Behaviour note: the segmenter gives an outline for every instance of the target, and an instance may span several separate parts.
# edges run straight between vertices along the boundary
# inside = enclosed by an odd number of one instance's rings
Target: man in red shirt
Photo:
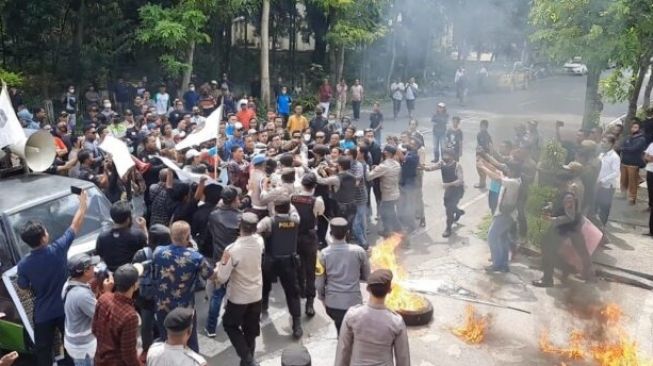
[[[133,296],[138,287],[138,278],[143,269],[138,265],[126,264],[119,267],[114,273],[114,293],[104,293],[98,300],[92,324],[92,331],[97,340],[97,350],[95,356],[95,366],[141,366],[145,364],[139,358],[137,347],[137,339],[139,332],[139,318],[134,306]]]
[[[318,94],[319,104],[323,110],[323,115],[328,116],[329,113],[330,101],[332,97],[332,88],[329,83],[328,79],[324,79],[323,83],[319,89],[319,96]]]
[[[236,114],[236,116],[239,122],[241,122],[245,130],[249,130],[250,126],[250,121],[251,119],[256,117],[256,114],[253,108],[246,103],[241,103],[240,107],[241,107],[240,111]],[[257,126],[251,126],[254,128]]]

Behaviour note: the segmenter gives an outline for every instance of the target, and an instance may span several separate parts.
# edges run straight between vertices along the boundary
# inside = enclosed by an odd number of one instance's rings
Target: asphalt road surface
[[[633,287],[600,281],[598,285],[587,285],[575,280],[568,286],[544,290],[530,286],[530,281],[539,278],[538,261],[522,256],[511,264],[511,274],[489,275],[482,270],[488,264],[489,252],[487,244],[476,236],[477,226],[489,212],[486,192],[472,188],[477,178],[475,170],[475,137],[480,119],[490,120],[490,131],[496,141],[511,138],[516,124],[532,119],[539,120],[543,136],[550,135],[555,120],[565,120],[569,129],[578,127],[582,118],[585,77],[559,76],[537,81],[529,90],[507,93],[471,95],[465,107],[459,106],[449,97],[418,100],[416,114],[422,130],[430,131],[430,116],[438,101],[448,103],[450,116],[459,115],[462,119],[464,142],[463,162],[466,190],[461,206],[466,212],[452,237],[445,239],[441,236],[444,226],[444,213],[440,172],[426,173],[424,183],[424,201],[428,226],[410,237],[410,245],[399,248],[398,254],[414,286],[435,291],[436,287],[461,288],[481,298],[529,310],[531,314],[478,305],[478,312],[491,315],[491,321],[485,341],[479,345],[467,345],[451,333],[451,328],[462,324],[465,302],[427,295],[435,310],[433,321],[427,326],[409,329],[412,364],[420,366],[441,365],[559,365],[564,360],[568,365],[592,363],[582,361],[570,362],[562,358],[543,354],[538,348],[538,337],[543,330],[548,330],[554,342],[567,342],[568,333],[574,328],[583,328],[592,322],[577,315],[588,307],[611,302],[619,303],[625,314],[624,327],[630,336],[639,342],[640,351],[645,355],[653,355],[652,341],[653,293]],[[281,288],[277,285],[273,288],[269,314],[262,319],[262,335],[257,339],[256,358],[264,365],[280,365],[280,351],[289,345],[298,342],[306,345],[313,358],[313,366],[333,365],[336,343],[336,332],[321,304],[316,304],[317,315],[311,319],[303,317],[304,337],[297,342],[291,338],[290,320]],[[219,325],[217,338],[210,339],[200,333],[200,349],[212,365],[237,365],[238,359],[223,330]],[[629,246],[620,246],[608,255],[614,263],[621,263],[620,250],[626,250],[631,262],[653,258],[652,245],[641,245],[642,237],[634,232],[640,229],[620,225],[615,230]],[[397,134],[407,127],[405,108],[399,121],[392,121],[391,105],[383,104],[383,111],[386,118],[384,135]],[[605,105],[603,120],[608,121],[624,114],[626,105]],[[201,333],[208,307],[203,293],[198,293],[198,327]],[[364,110],[359,127],[367,127],[368,115]],[[426,139],[428,152],[432,151],[430,134]],[[372,225],[369,232],[376,233],[376,228]]]

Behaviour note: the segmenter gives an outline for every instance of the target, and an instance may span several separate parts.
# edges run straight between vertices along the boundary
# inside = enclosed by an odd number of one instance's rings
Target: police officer
[[[329,148],[322,144],[317,144],[313,146],[312,154],[313,152],[313,159],[309,160],[308,167],[311,169],[322,169],[328,167],[328,163],[324,157],[329,153]],[[316,185],[314,192],[315,197],[321,197],[324,203],[326,215],[331,217],[333,209],[334,203],[329,196],[329,187],[324,185]],[[328,221],[325,216],[319,216],[317,224],[318,225],[317,232],[320,248],[326,247],[326,234],[328,226]]]
[[[461,216],[465,214],[464,210],[458,208],[458,204],[464,193],[464,181],[462,165],[454,160],[455,154],[452,149],[447,148],[442,151],[442,160],[434,164],[425,167],[425,171],[441,170],[444,192],[444,203],[446,215],[446,228],[442,235],[445,238],[451,236],[452,223],[458,222]]]
[[[167,331],[167,340],[163,343],[155,343],[149,348],[147,356],[147,366],[164,366],[168,365],[191,366],[207,365],[206,360],[197,353],[188,348],[187,343],[191,336],[194,313],[193,309],[180,307],[173,310],[167,315],[164,321],[164,325]]]
[[[370,274],[367,281],[367,289],[370,294],[367,304],[357,305],[349,309],[343,320],[336,353],[335,366],[366,365],[383,365],[410,366],[409,343],[405,324],[401,316],[388,309],[385,305],[385,298],[392,290],[392,272],[386,269],[379,269]]]
[[[352,162],[351,158],[342,156],[337,159],[337,174],[326,177],[319,176],[325,174],[325,169],[318,170],[319,174],[317,180],[318,184],[325,185],[333,187],[333,197],[337,205],[336,215],[346,219],[350,230],[356,213],[356,205],[355,201],[357,189],[357,179],[351,172],[351,168]]]
[[[342,322],[347,310],[351,307],[362,303],[359,281],[368,279],[370,271],[370,263],[365,251],[361,246],[345,243],[347,232],[347,220],[338,217],[330,220],[330,233],[332,240],[328,247],[321,250],[318,256],[318,262],[316,268],[316,285],[319,299],[324,303],[327,314],[335,323],[336,329],[339,335]]]
[[[300,270],[298,274],[299,280],[300,290],[306,298],[305,312],[307,316],[311,317],[315,315],[313,304],[316,293],[315,286],[315,274],[316,258],[318,247],[318,241],[316,231],[317,218],[324,214],[324,203],[321,197],[313,195],[317,184],[317,179],[313,173],[307,173],[302,179],[302,192],[296,194],[291,197],[291,202],[299,214],[300,219],[297,250],[300,257]]]
[[[266,238],[263,271],[263,289],[262,310],[267,311],[272,282],[278,277],[284,290],[289,311],[292,317],[292,323],[293,337],[297,339],[303,335],[300,318],[301,314],[299,293],[297,283],[297,268],[299,260],[297,256],[297,241],[299,230],[300,218],[296,211],[291,212],[290,197],[284,197],[275,202],[275,214],[271,217],[266,217],[257,224],[257,231]]]

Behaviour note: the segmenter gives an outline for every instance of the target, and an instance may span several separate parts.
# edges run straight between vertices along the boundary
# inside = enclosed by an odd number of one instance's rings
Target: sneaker
[[[215,338],[216,336],[216,335],[215,331],[211,332],[209,332],[205,327],[204,329],[205,335],[209,338]]]
[[[447,238],[451,236],[451,229],[447,229],[442,233],[442,237]]]
[[[427,226],[426,225],[425,218],[423,217],[419,219],[419,226],[423,228]]]
[[[506,273],[510,271],[507,269],[502,269],[496,268],[492,265],[485,267],[484,270],[487,273]]]
[[[465,211],[461,209],[457,209],[459,210],[455,213],[454,214],[454,221],[456,224],[459,220],[461,216],[465,214]]]

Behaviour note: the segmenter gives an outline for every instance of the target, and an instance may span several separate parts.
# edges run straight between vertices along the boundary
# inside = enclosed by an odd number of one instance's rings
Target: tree
[[[207,9],[211,6],[212,0],[181,0],[176,4],[167,8],[157,4],[148,4],[139,8],[139,16],[142,23],[137,31],[137,38],[140,42],[162,48],[163,52],[159,59],[161,63],[169,74],[175,76],[183,73],[181,89],[185,90],[190,80],[192,73],[195,49],[197,43],[209,42],[210,38],[203,30],[208,20]]]
[[[265,105],[267,110],[270,110],[270,86],[269,63],[269,30],[270,8],[270,0],[262,0],[261,29],[261,50],[260,54],[261,90],[261,96],[262,100]]]
[[[621,40],[612,33],[615,26],[615,19],[610,16],[610,6],[614,4],[612,0],[578,0],[570,1],[548,0],[534,0],[530,14],[530,23],[536,29],[530,38],[547,55],[553,60],[562,62],[579,56],[587,66],[588,72],[586,84],[585,107],[582,126],[588,128],[598,123],[600,114],[598,107],[600,99],[599,94],[599,82],[602,70],[606,68],[609,61],[620,48],[619,44]]]

